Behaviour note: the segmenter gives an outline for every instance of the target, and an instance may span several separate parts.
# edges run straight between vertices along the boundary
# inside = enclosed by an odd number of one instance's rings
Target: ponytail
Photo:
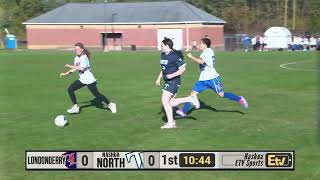
[[[81,48],[82,50],[83,48],[83,54],[85,54],[88,58],[89,60],[91,56],[91,52],[87,49],[86,49],[82,43],[76,43],[75,46],[77,46]]]
[[[163,44],[169,46],[169,48],[173,50],[174,52],[178,54],[178,55],[182,60],[184,57],[182,51],[176,50],[173,48],[173,41],[171,39],[167,38],[165,38],[162,42]]]
[[[177,50],[173,49],[173,50],[177,55],[178,53],[178,55],[182,60],[184,57],[183,52],[181,50]]]
[[[91,55],[91,53],[88,49],[84,48],[83,51],[83,53],[87,55],[88,59],[90,59]]]

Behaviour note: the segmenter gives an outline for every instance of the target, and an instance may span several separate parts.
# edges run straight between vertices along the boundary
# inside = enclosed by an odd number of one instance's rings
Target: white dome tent
[[[271,49],[279,49],[283,48],[284,49],[288,48],[288,45],[292,36],[290,31],[287,28],[283,27],[270,27],[264,34],[264,35],[266,38],[266,48]]]

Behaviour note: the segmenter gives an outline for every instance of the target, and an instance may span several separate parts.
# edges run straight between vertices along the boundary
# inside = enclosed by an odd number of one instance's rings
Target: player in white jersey
[[[74,60],[74,64],[72,65],[67,64],[64,66],[70,68],[70,70],[64,73],[61,73],[60,76],[61,77],[71,74],[72,72],[79,71],[79,80],[74,81],[69,87],[68,90],[69,95],[73,105],[71,109],[67,110],[67,112],[72,114],[81,112],[77,102],[75,94],[75,91],[85,86],[89,87],[88,88],[95,97],[100,100],[103,104],[108,106],[112,113],[116,113],[116,104],[111,102],[102,94],[98,91],[97,86],[96,87],[97,82],[92,73],[90,69],[90,65],[89,61],[90,53],[84,46],[82,43],[78,43],[76,44],[75,45],[75,50],[76,56]]]
[[[203,38],[200,42],[199,49],[203,51],[202,52],[200,56],[200,58],[194,57],[190,52],[188,55],[189,58],[195,62],[199,64],[200,72],[201,70],[199,79],[194,86],[192,92],[191,91],[191,96],[197,97],[197,94],[202,92],[205,90],[210,89],[212,90],[221,97],[229,99],[233,101],[239,102],[244,108],[248,108],[248,104],[244,97],[235,95],[235,94],[228,92],[224,92],[222,89],[222,84],[220,80],[220,75],[216,72],[215,65],[215,58],[213,50],[210,48],[211,44],[211,40],[208,38]],[[189,103],[185,103],[183,108],[178,110],[177,111],[176,113],[181,116],[184,117],[191,106],[191,104]]]

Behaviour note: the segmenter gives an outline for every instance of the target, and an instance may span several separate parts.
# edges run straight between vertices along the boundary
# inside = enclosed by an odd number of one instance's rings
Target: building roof
[[[202,23],[223,24],[226,22],[221,19],[214,16],[183,1],[165,1],[160,2],[146,2],[124,3],[69,3],[25,22],[22,24],[161,24],[184,23]]]

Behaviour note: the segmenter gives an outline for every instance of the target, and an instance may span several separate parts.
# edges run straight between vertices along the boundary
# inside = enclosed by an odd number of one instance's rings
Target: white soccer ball
[[[56,117],[55,120],[55,125],[61,127],[65,126],[67,124],[67,120],[66,116],[62,115],[60,115]]]

